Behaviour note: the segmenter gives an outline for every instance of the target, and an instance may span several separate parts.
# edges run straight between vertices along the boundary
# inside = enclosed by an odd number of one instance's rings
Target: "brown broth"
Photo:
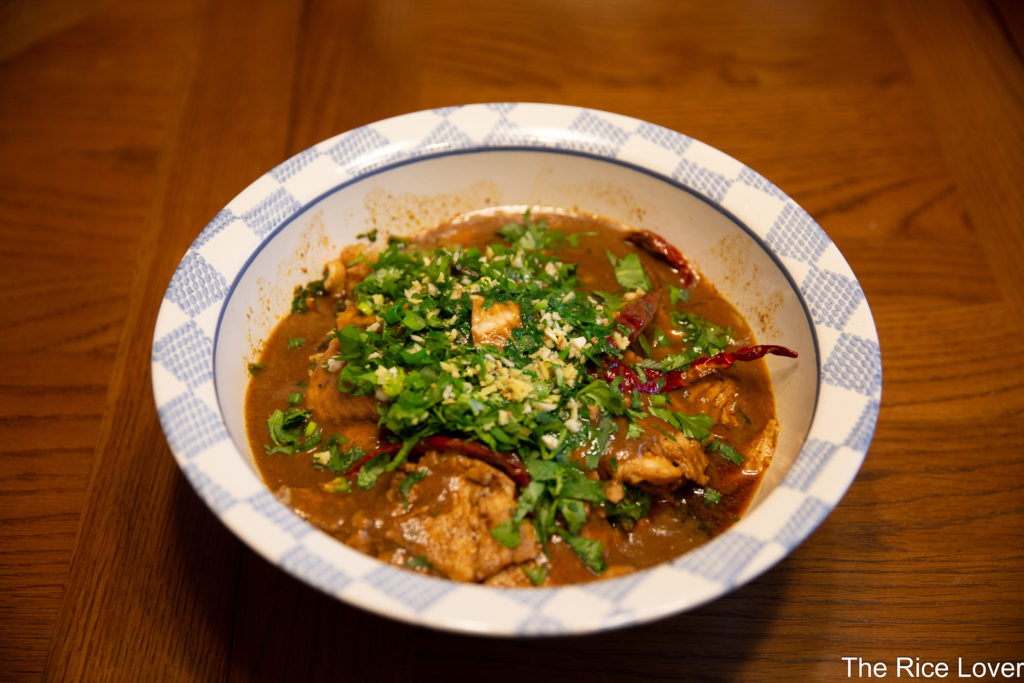
[[[278,324],[266,342],[259,360],[264,369],[252,377],[246,399],[246,423],[254,458],[267,486],[295,509],[296,513],[340,540],[387,561],[403,566],[412,555],[384,531],[389,521],[404,510],[394,498],[392,485],[406,475],[401,469],[385,474],[369,492],[354,486],[347,493],[330,493],[321,489],[338,475],[314,468],[310,453],[264,455],[264,444],[270,443],[266,417],[276,409],[286,408],[288,396],[308,383],[310,369],[334,328],[335,298],[319,298],[310,313],[288,315]],[[739,468],[716,456],[709,456],[709,486],[723,494],[717,505],[705,505],[702,487],[691,483],[670,492],[656,491],[649,515],[629,530],[613,526],[597,511],[590,513],[581,535],[602,542],[608,569],[600,577],[588,569],[557,535],[545,547],[549,570],[545,586],[581,582],[653,566],[687,552],[727,529],[747,508],[763,473],[763,467]],[[624,242],[621,225],[583,214],[551,213],[533,216],[566,233],[597,233],[580,240],[580,247],[563,246],[558,259],[578,264],[578,275],[588,290],[619,291],[606,249],[620,256],[636,250],[650,279],[681,287],[678,274],[664,261]],[[775,405],[764,361],[737,363],[725,374],[738,390],[738,418],[713,430],[743,453],[769,439],[767,457],[774,445],[774,433],[766,436],[775,422]],[[496,231],[516,215],[488,214],[461,219],[425,234],[417,244],[426,247],[456,244],[485,246],[496,239]],[[685,308],[733,330],[735,347],[755,344],[747,323],[711,284],[699,278]],[[627,438],[624,419],[618,418],[619,430],[611,439],[599,469],[606,478],[613,456],[622,462],[645,451],[659,435],[653,417],[644,423],[648,431],[640,438]],[[385,443],[372,422],[338,423],[316,418],[325,434],[339,433],[368,452]],[[704,410],[699,384],[717,380],[710,378],[671,393],[672,409],[693,414]],[[655,359],[682,349],[681,335],[669,334],[670,346],[654,349]],[[431,488],[431,476],[416,486],[420,500],[444,493]],[[662,309],[649,327],[668,331],[671,325]],[[288,339],[301,337],[307,340],[299,349],[288,348]],[[529,585],[514,579],[513,585]],[[428,566],[416,570],[433,572]]]

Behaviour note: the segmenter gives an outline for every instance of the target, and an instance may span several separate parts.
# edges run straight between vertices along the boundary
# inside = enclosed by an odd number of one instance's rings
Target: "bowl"
[[[800,544],[836,506],[859,470],[876,425],[881,389],[881,363],[876,329],[861,287],[838,249],[809,215],[768,180],[729,156],[685,135],[634,118],[578,107],[525,103],[488,103],[424,111],[384,120],[338,135],[299,153],[256,180],[215,215],[183,257],[166,290],[154,332],[151,366],[156,406],[170,449],[186,478],[218,518],[249,547],[291,575],[342,601],[401,621],[449,631],[500,636],[580,634],[643,623],[700,606],[759,576]],[[294,285],[304,283],[344,246],[369,229],[400,235],[431,227],[462,213],[506,205],[574,208],[656,231],[680,248],[745,316],[760,343],[783,344],[801,352],[798,360],[769,358],[781,430],[776,456],[748,513],[728,531],[675,560],[620,578],[555,588],[506,589],[456,583],[397,568],[357,552],[306,523],[275,498],[263,484],[248,448],[242,412],[249,367],[270,330],[288,309]]]

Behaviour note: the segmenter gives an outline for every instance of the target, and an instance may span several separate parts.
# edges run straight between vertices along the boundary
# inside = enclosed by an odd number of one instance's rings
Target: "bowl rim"
[[[419,111],[380,121],[334,136],[295,155],[254,181],[222,209],[192,243],[172,277],[156,320],[150,364],[158,416],[177,464],[198,494],[224,524],[257,553],[306,583],[355,606],[405,622],[455,632],[503,636],[543,636],[588,633],[648,622],[699,606],[745,584],[777,563],[812,533],[838,503],[859,471],[874,432],[881,397],[881,358],[873,319],[858,280],[831,240],[804,210],[767,180],[733,158],[686,135],[627,116],[580,107],[531,103],[486,103]],[[260,492],[245,481],[241,496],[211,463],[238,453],[226,431],[214,378],[214,359],[226,306],[246,270],[277,233],[323,199],[366,177],[445,156],[496,151],[572,154],[630,168],[666,182],[706,202],[750,235],[778,266],[798,296],[810,328],[817,359],[817,391],[808,432],[792,469],[754,512],[720,536],[675,560],[628,576],[577,586],[517,589],[458,584],[396,568],[358,554],[298,518],[259,482]],[[223,264],[202,247],[217,235],[244,221],[245,211],[300,186],[305,194],[274,216],[244,260]],[[850,433],[838,435],[819,424],[821,402],[857,399],[860,412]],[[824,308],[830,303],[812,290],[823,282],[840,285],[852,312],[837,321]],[[664,149],[666,158],[654,165],[627,141],[639,138]],[[185,343],[198,347],[195,358],[183,362],[174,345]],[[281,530],[285,541],[269,542],[260,524]],[[682,584],[687,590],[669,600],[657,592]],[[483,121],[495,122],[490,137],[473,136]],[[565,619],[562,611],[581,608],[590,617]],[[777,211],[770,216],[757,214],[766,204]],[[222,277],[210,285],[209,268]],[[769,511],[781,518],[766,525]],[[485,615],[496,610],[507,612],[493,619]]]

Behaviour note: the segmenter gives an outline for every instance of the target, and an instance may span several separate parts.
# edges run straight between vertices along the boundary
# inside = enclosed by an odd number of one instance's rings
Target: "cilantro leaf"
[[[671,305],[674,306],[679,302],[687,303],[690,299],[690,289],[681,289],[668,284],[669,300]]]
[[[268,430],[273,446],[265,445],[266,454],[282,453],[287,455],[291,455],[300,450],[311,448],[320,442],[320,432],[315,422],[308,421],[312,411],[290,408],[286,411],[275,410],[267,420]]]
[[[512,518],[497,525],[490,530],[492,537],[504,546],[511,549],[517,548],[521,542],[519,530],[519,526]]]
[[[614,269],[616,279],[623,288],[630,291],[641,289],[648,292],[652,286],[650,281],[644,270],[637,252],[630,252],[618,260],[610,251],[606,253]]]
[[[320,484],[322,489],[330,493],[341,493],[348,492],[351,487],[350,481],[343,477],[336,477],[336,478],[324,484]]]
[[[426,556],[417,556],[409,558],[404,565],[410,569],[421,568],[434,569],[433,565]]]
[[[719,503],[722,498],[722,494],[718,491],[710,487],[704,487],[704,504],[708,506]]]
[[[587,514],[583,502],[577,499],[563,499],[559,501],[559,509],[570,533],[573,534],[578,534],[586,520]]]
[[[605,415],[601,417],[596,429],[592,443],[586,454],[584,462],[586,469],[591,470],[595,469],[598,465],[601,457],[604,453],[610,440],[612,434],[616,432],[618,428],[615,422],[609,417]]]
[[[671,316],[674,324],[684,335],[685,342],[689,345],[691,351],[698,355],[706,355],[711,356],[724,351],[732,341],[732,328],[724,328],[712,322],[700,314],[691,312],[673,312]]]
[[[654,416],[667,422],[681,432],[685,437],[703,441],[711,437],[711,428],[714,424],[714,420],[710,416],[702,414],[691,415],[683,412],[675,412],[663,407],[649,406],[648,410]]]
[[[381,474],[385,471],[390,457],[388,453],[381,453],[364,464],[359,470],[356,482],[358,487],[364,490],[372,489]]]
[[[291,308],[291,313],[307,313],[309,309],[308,301],[312,298],[326,295],[325,282],[327,275],[326,267],[321,278],[308,282],[305,286],[300,285],[295,287]]]
[[[620,294],[597,290],[597,291],[592,292],[604,300],[605,305],[615,310],[621,309],[623,305],[622,297]]]
[[[517,502],[517,508],[513,518],[518,522],[526,518],[537,506],[545,490],[545,486],[542,482],[533,480],[522,491]]]
[[[745,459],[743,455],[736,450],[731,445],[720,439],[712,439],[706,446],[707,450],[723,457],[735,465],[742,465]]]
[[[627,530],[632,529],[635,523],[649,514],[651,499],[648,493],[638,488],[628,485],[624,485],[624,497],[617,503],[606,502],[604,506],[607,518],[612,524],[620,526]]]
[[[548,571],[548,567],[531,567],[527,565],[521,565],[524,572],[534,586],[538,586],[542,585],[547,575]]]
[[[405,476],[399,485],[399,491],[402,501],[406,508],[410,507],[407,496],[413,486],[427,477],[429,473],[429,469],[423,468],[409,473]]]
[[[607,568],[603,557],[604,547],[602,542],[571,534],[562,528],[556,528],[556,531],[591,571],[598,574],[602,573]]]
[[[350,448],[342,451],[336,442],[327,444],[330,456],[324,467],[330,471],[339,474],[345,474],[349,472],[355,464],[365,456],[365,452],[363,448],[359,446],[353,446]]]

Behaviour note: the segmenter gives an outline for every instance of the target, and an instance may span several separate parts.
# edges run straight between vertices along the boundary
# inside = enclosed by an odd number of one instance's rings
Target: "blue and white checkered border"
[[[216,515],[254,550],[305,582],[352,604],[403,621],[445,630],[492,635],[554,635],[591,632],[646,622],[705,603],[762,573],[803,541],[841,500],[865,457],[877,419],[881,393],[881,359],[876,329],[859,283],[834,244],[808,214],[770,182],[732,158],[685,135],[629,117],[584,108],[530,103],[489,103],[423,111],[380,121],[328,139],[285,161],[249,186],[214,217],[191,246],[170,280],[155,327],[151,361],[156,408],[172,452],[191,484]],[[781,484],[731,531],[672,562],[636,574],[588,585],[548,589],[498,589],[443,581],[385,565],[348,548],[309,526],[273,497],[239,457],[220,414],[213,384],[213,347],[221,307],[245,263],[204,247],[221,232],[232,231],[235,239],[255,246],[310,204],[339,185],[381,169],[450,154],[495,148],[514,148],[569,152],[626,164],[679,185],[735,218],[765,243],[799,290],[812,322],[821,363],[818,405],[802,451]]]

